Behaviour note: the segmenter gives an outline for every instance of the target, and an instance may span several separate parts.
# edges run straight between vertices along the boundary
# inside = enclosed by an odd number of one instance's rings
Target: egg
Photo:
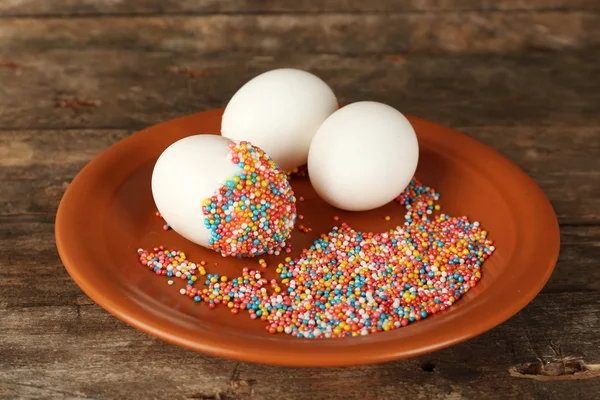
[[[285,245],[293,227],[296,216],[295,198],[285,174],[263,150],[244,141],[235,141],[216,135],[203,134],[187,137],[172,144],[160,155],[153,169],[151,184],[153,197],[159,212],[172,229],[190,241],[214,250],[225,256],[253,256],[266,253],[278,254]]]
[[[306,164],[311,141],[320,124],[338,108],[337,99],[330,87],[323,80],[308,72],[295,69],[284,68],[268,71],[250,80],[237,91],[227,104],[222,119],[221,131],[222,135],[234,140],[246,140],[261,148],[274,159],[277,164],[287,171]]]
[[[404,115],[390,106],[378,102],[364,101],[348,105],[333,113],[320,127],[315,135],[310,148],[308,159],[308,170],[311,183],[320,197],[330,204],[338,208],[351,211],[362,211],[377,208],[391,201],[405,189],[414,175],[418,162],[419,148],[415,131]]]

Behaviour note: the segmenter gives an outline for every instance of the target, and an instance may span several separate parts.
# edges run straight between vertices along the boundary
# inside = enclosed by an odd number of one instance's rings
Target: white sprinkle
[[[168,285],[173,285],[174,281],[173,280],[169,280],[167,281]]]

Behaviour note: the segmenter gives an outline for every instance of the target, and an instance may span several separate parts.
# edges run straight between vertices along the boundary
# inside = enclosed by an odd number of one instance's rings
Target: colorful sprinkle
[[[286,175],[288,179],[291,179],[297,176],[298,177],[302,177],[307,175],[308,173],[307,166],[305,165],[298,168],[294,168],[291,170],[285,172]]]
[[[166,223],[165,223],[162,228],[164,231],[168,231],[168,230],[172,229],[170,225]],[[164,219],[160,212],[157,211],[155,214],[156,216],[164,221]]]
[[[263,151],[247,142],[231,142],[229,156],[231,161],[239,166],[241,172],[227,180],[215,195],[203,201],[203,212],[205,216],[205,224],[211,233],[208,246],[225,256],[253,256],[263,254],[279,254],[284,247],[293,227],[296,217],[295,196],[284,173]]]
[[[312,231],[312,229],[304,226],[305,225],[299,225],[298,228],[299,231],[304,233],[308,233],[308,232]]]
[[[257,271],[244,268],[240,277],[229,279],[216,275],[206,274],[203,289],[195,289],[192,277],[196,277],[199,267],[187,261],[184,253],[156,247],[153,252],[138,249],[140,262],[158,275],[176,271],[188,284],[181,292],[195,301],[207,303],[210,309],[223,303],[235,314],[244,309],[252,319],[264,320],[268,333],[283,333],[302,338],[324,338],[356,336],[397,329],[426,318],[450,307],[478,283],[481,277],[482,264],[496,249],[478,222],[469,222],[467,217],[453,217],[443,214],[433,215],[439,195],[433,190],[413,180],[397,201],[406,207],[405,224],[387,232],[375,233],[359,232],[344,224],[321,236],[294,261],[289,256],[275,268],[279,278],[268,281]]]

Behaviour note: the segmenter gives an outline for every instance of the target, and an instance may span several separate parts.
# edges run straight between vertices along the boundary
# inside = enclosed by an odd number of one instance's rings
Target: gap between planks
[[[288,16],[292,17],[311,16],[382,16],[441,15],[455,15],[463,13],[502,14],[521,14],[530,15],[534,13],[575,13],[600,14],[600,9],[586,8],[573,8],[561,7],[557,8],[545,7],[531,9],[525,8],[503,9],[468,8],[392,11],[385,10],[345,11],[341,10],[329,11],[295,11],[291,10],[279,11],[258,10],[254,11],[220,11],[160,12],[152,12],[144,13],[134,12],[84,13],[62,14],[57,13],[39,14],[27,14],[23,13],[11,14],[0,14],[0,19],[34,19],[38,20],[55,19],[87,19],[120,18],[198,17],[221,16]]]

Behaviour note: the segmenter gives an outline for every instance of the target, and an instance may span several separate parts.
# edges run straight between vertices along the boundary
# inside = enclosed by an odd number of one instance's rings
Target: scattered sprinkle
[[[481,280],[481,265],[496,249],[478,222],[470,223],[466,217],[452,217],[445,214],[431,215],[440,196],[414,179],[397,201],[406,208],[405,224],[389,231],[378,233],[359,232],[344,224],[321,236],[294,261],[289,256],[275,268],[279,278],[268,281],[257,271],[244,268],[240,277],[231,279],[204,272],[204,288],[196,290],[193,278],[202,273],[197,265],[187,261],[184,253],[155,247],[153,252],[138,249],[139,261],[158,275],[164,275],[176,271],[188,285],[179,291],[197,302],[205,302],[210,309],[222,303],[235,314],[245,310],[250,318],[264,321],[269,333],[283,333],[302,338],[324,338],[356,336],[397,329],[426,318],[451,306]]]
[[[165,223],[162,228],[164,231],[168,231],[168,230],[172,229],[170,225],[165,221]],[[157,211],[155,214],[157,217],[164,221],[164,217],[162,216],[160,212]]]

